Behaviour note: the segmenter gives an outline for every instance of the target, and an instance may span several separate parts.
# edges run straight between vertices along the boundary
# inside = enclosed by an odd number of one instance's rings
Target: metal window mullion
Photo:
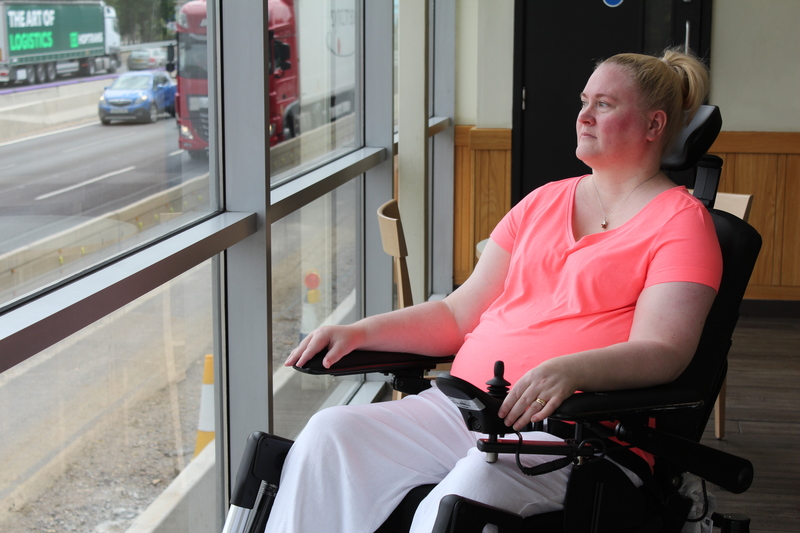
[[[394,46],[393,39],[394,14],[392,2],[364,2],[364,72],[370,75],[364,77],[364,138],[366,146],[382,147],[385,157],[383,161],[366,172],[363,187],[364,208],[363,215],[364,238],[362,251],[364,279],[363,286],[363,315],[368,316],[392,310],[392,260],[383,250],[376,215],[378,207],[393,197],[393,146],[394,142],[393,109]]]
[[[215,467],[216,519],[216,528],[221,529],[224,523],[229,493],[227,461],[228,452],[227,423],[227,404],[226,387],[220,385],[227,382],[227,362],[225,357],[226,331],[223,325],[226,318],[226,302],[224,297],[225,281],[225,253],[216,255],[212,262],[212,351],[218,356],[213,358],[213,369],[216,383],[220,384],[214,387]],[[215,137],[209,147],[209,174],[215,178],[209,180],[210,193],[216,199],[221,210],[226,205],[222,166],[224,147],[221,136],[214,133],[220,131],[221,105],[214,105],[221,102],[220,92],[221,82],[221,35],[219,30],[218,15],[220,11],[220,1],[212,1],[207,3],[208,61],[208,95],[210,104],[209,111],[209,133]]]
[[[430,247],[430,275],[431,293],[437,297],[449,294],[453,289],[454,220],[454,149],[455,131],[452,119],[455,115],[455,19],[455,0],[435,0],[433,8],[431,53],[432,71],[432,117],[429,121],[430,147],[430,188],[431,216],[429,230],[431,236]]]
[[[231,474],[237,471],[247,436],[254,430],[270,431],[272,405],[271,396],[271,272],[269,206],[269,140],[267,119],[269,115],[268,72],[268,2],[224,2],[217,0],[215,25],[220,57],[218,72],[219,95],[215,101],[220,106],[217,139],[222,145],[225,209],[253,211],[257,216],[257,233],[226,251],[223,260],[221,288],[222,292],[224,352],[225,369],[218,406],[222,411],[223,423],[217,438],[223,449],[218,452],[218,476],[225,488],[222,494],[226,496]],[[228,499],[222,496],[220,506],[224,513]]]

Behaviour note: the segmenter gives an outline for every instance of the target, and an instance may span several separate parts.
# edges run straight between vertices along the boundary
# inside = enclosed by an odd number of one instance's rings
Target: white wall
[[[476,125],[480,128],[512,128],[513,57],[514,47],[514,2],[510,0],[478,0],[478,31],[477,114]]]
[[[800,28],[800,0],[726,0],[714,2],[712,25],[712,82],[710,102],[721,107],[724,131],[758,131],[793,132],[800,131]]]
[[[459,0],[457,4],[456,51],[456,103],[455,120],[458,125],[475,125],[481,128],[512,128],[513,32],[514,0]]]
[[[456,4],[456,47],[455,124],[460,125],[475,125],[477,121],[477,77],[478,65],[476,60],[477,56],[478,44],[477,34],[478,30],[478,0],[458,0]]]
[[[726,0],[714,2],[712,41],[712,73],[710,102],[722,107],[725,131],[800,131],[800,0]],[[513,74],[513,0],[459,0],[457,4],[456,99],[455,121],[460,125],[474,124],[480,127],[511,128],[511,94]]]

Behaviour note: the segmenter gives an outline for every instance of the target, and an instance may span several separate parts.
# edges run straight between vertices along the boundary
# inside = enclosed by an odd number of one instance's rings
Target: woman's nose
[[[577,121],[580,123],[590,123],[593,121],[593,117],[588,106],[583,106],[578,114]]]

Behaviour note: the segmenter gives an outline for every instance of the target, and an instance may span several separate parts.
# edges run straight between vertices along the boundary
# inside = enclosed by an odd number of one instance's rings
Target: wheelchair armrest
[[[668,460],[734,493],[744,492],[752,482],[753,468],[749,461],[652,428],[639,426],[636,420],[633,424],[621,423],[614,429],[606,428],[598,433],[603,439],[616,435],[623,441]],[[699,393],[672,385],[664,385],[648,388],[596,393],[577,393],[564,401],[550,417],[557,420],[571,421],[597,429],[601,429],[597,422],[631,419],[633,415],[654,415],[667,411],[696,408],[705,404]],[[478,448],[488,453],[487,460],[494,462],[497,453],[532,453],[552,455],[564,455],[563,449],[551,449],[550,443],[533,443],[529,446],[509,441],[498,441],[496,437],[510,432],[497,414],[502,400],[457,377],[444,375],[437,378],[438,388],[458,406],[470,430],[488,434],[489,439],[480,439]],[[502,378],[502,366],[495,365],[495,379]]]
[[[704,403],[701,395],[695,391],[679,388],[669,385],[655,387],[604,392],[577,393],[566,399],[550,417],[554,419],[579,422],[586,421],[595,421],[616,420],[630,415],[654,413],[671,410],[701,407]]]
[[[611,432],[623,441],[673,463],[684,469],[712,482],[737,495],[747,490],[753,481],[753,464],[748,460],[654,428],[621,422]],[[697,392],[668,385],[653,388],[596,393],[577,393],[563,402],[551,417],[559,420],[591,423],[612,420],[621,420],[631,415],[643,414],[650,415],[672,410],[698,408],[704,403]],[[589,424],[596,429],[600,426]]]
[[[735,494],[745,492],[752,483],[754,473],[752,463],[745,459],[657,429],[623,422],[616,427],[614,432],[621,440],[673,463],[684,469],[710,481]],[[697,392],[668,385],[644,389],[615,391],[607,393],[577,393],[562,403],[551,418],[581,422],[594,422],[623,419],[627,416],[638,414],[655,414],[669,410],[699,408],[705,403]]]
[[[439,364],[452,362],[455,356],[428,356],[408,353],[365,350],[355,350],[338,361],[328,369],[321,364],[327,350],[323,350],[308,361],[304,367],[294,367],[295,369],[308,374],[341,376],[357,374],[378,372],[387,374],[406,373],[417,373],[421,376],[424,371],[433,369]]]
[[[597,393],[577,393],[568,398],[549,417],[554,419],[582,423],[619,420],[638,414],[652,415],[659,412],[680,409],[696,408],[703,405],[702,397],[694,391],[667,385],[664,386]],[[503,378],[503,362],[497,362],[495,366],[495,376],[490,383],[496,382],[494,392],[480,389],[473,384],[455,376],[446,374],[436,378],[439,389],[457,405],[470,429],[489,434],[506,434],[508,429],[497,414],[502,404],[507,383]]]

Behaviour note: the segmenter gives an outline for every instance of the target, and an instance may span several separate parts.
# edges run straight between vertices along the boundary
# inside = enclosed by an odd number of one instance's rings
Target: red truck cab
[[[179,11],[176,23],[178,46],[176,107],[179,132],[179,146],[194,157],[207,155],[209,132],[208,91],[208,45],[206,0],[193,0],[186,3]],[[269,125],[270,147],[293,136],[298,130],[291,117],[299,115],[289,113],[297,103],[299,94],[296,26],[293,0],[269,0],[269,45],[271,52],[269,68],[269,100],[270,108]]]
[[[209,135],[208,78],[208,56],[207,9],[205,0],[193,0],[185,4],[178,13],[176,24],[178,47],[176,108],[179,131],[179,146],[193,157],[205,156],[207,152]]]
[[[297,53],[297,38],[294,8],[292,0],[269,0],[269,41],[271,53],[271,60],[269,65],[270,141],[270,147],[294,135],[299,130],[291,117],[298,115],[287,113],[298,100],[299,88],[299,67]]]

